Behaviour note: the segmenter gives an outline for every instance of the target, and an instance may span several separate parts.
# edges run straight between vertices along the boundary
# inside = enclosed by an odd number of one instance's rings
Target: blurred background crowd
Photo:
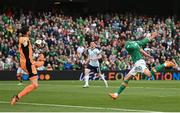
[[[140,15],[133,13],[128,12],[126,13],[99,13],[82,17],[78,16],[75,17],[70,15],[66,15],[62,13],[43,12],[34,14],[32,11],[24,12],[22,9],[20,12],[4,14],[6,13],[0,15],[0,70],[15,70],[19,67],[18,54],[18,37],[21,36],[20,30],[22,25],[28,25],[30,32],[30,38],[33,44],[39,39],[46,43],[49,49],[46,51],[44,53],[46,59],[45,64],[43,70],[82,70],[84,66],[85,61],[87,57],[87,50],[91,41],[95,41],[99,49],[103,51],[102,53],[103,57],[100,61],[101,63],[101,70],[126,70],[131,68],[133,64],[130,57],[125,49],[120,47],[118,43],[118,39],[123,35],[129,40],[140,40],[147,36],[151,33],[155,31],[159,34],[157,38],[148,44],[144,49],[146,51],[154,57],[155,61],[156,62],[152,63],[146,58],[147,63],[150,68],[164,62],[166,60],[171,60],[175,61],[179,70],[180,70],[180,22],[175,16],[163,17]]]

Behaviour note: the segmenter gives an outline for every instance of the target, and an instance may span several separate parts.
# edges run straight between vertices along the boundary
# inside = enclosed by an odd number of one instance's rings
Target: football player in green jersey
[[[124,36],[121,37],[120,41],[120,45],[125,48],[128,52],[128,53],[131,57],[134,64],[133,68],[129,71],[129,73],[125,76],[124,80],[117,91],[118,92],[113,93],[109,93],[110,97],[113,99],[117,99],[120,93],[122,93],[127,86],[130,79],[138,73],[138,72],[143,73],[150,78],[152,78],[152,76],[154,73],[159,71],[166,67],[172,67],[176,65],[174,63],[170,61],[166,61],[165,63],[161,64],[156,67],[154,67],[151,71],[146,67],[146,63],[144,59],[143,60],[143,56],[147,57],[152,61],[153,61],[153,57],[144,51],[142,48],[143,47],[149,42],[156,37],[157,37],[157,33],[155,32],[151,34],[152,35],[139,41],[126,41],[126,37]]]

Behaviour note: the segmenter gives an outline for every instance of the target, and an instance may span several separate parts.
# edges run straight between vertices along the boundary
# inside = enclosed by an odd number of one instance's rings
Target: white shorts
[[[132,75],[135,76],[138,72],[143,73],[144,73],[144,70],[147,69],[145,60],[141,59],[137,61],[133,67],[129,72],[128,75]]]
[[[36,69],[39,71],[45,70],[45,67],[43,66],[39,67]]]
[[[17,74],[28,74],[20,67],[18,67],[17,72]]]

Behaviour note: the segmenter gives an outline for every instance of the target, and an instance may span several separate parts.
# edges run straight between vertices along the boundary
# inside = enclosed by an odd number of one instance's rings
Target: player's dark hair
[[[29,27],[25,25],[23,27],[22,25],[21,31],[22,35],[26,35],[29,30]]]

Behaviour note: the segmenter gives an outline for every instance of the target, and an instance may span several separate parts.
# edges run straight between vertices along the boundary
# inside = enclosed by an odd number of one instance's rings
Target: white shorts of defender
[[[130,71],[129,70],[128,76],[129,74],[134,76],[138,73],[141,72],[139,73],[144,73],[144,70],[147,69],[145,60],[143,59],[141,59],[137,61],[133,67]]]
[[[20,67],[18,67],[17,72],[17,74],[28,74]]]

